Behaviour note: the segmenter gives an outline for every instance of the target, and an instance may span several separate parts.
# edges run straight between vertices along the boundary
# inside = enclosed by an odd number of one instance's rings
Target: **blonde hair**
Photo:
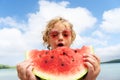
[[[49,40],[49,36],[48,35],[50,31],[54,28],[54,25],[58,22],[62,22],[60,23],[67,22],[69,25],[71,30],[72,36],[71,35],[72,39],[72,43],[73,42],[76,36],[74,29],[73,31],[73,26],[70,22],[65,19],[61,17],[57,17],[53,19],[49,21],[49,22],[46,27],[45,31],[43,33],[43,38],[44,44],[46,44],[48,49],[50,49],[50,45],[48,41]],[[66,26],[66,25],[65,24],[65,26]]]

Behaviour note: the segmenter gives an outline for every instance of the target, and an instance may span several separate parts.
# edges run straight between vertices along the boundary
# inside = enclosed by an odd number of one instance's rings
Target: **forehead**
[[[66,22],[57,22],[56,24],[55,22],[53,29],[51,30],[60,30],[58,31],[66,30],[70,30],[70,24]]]

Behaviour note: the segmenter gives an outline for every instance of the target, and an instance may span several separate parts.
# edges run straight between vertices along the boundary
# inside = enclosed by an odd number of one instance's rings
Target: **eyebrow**
[[[66,29],[62,30],[62,32],[65,31],[72,31],[69,29]],[[56,31],[61,32],[58,30],[52,30],[50,32],[52,31]]]

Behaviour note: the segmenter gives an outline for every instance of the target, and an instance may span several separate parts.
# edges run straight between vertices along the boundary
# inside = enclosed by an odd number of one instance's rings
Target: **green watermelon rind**
[[[78,80],[82,78],[86,73],[87,75],[88,69],[84,67],[84,70],[83,68],[81,72],[76,74],[75,76],[74,74],[74,78],[72,74],[68,76],[72,76],[70,77],[65,77],[68,75],[62,75],[59,77],[54,77],[56,76],[49,74],[41,72],[43,71],[40,72],[39,70],[35,69],[33,69],[33,74],[41,78],[41,80],[64,80],[62,79],[69,80]],[[26,55],[26,59],[30,59],[29,54],[31,51],[27,51]],[[90,48],[92,55],[94,52],[94,50],[92,46],[89,46],[89,50]],[[46,76],[49,75],[51,77]]]
[[[31,59],[29,57],[29,53],[32,51],[27,51],[25,56],[26,58],[27,59]]]
[[[74,76],[73,78],[73,74],[69,75],[70,76],[66,75],[62,75],[58,77],[59,76],[56,77],[53,75],[41,72],[36,69],[33,70],[33,74],[34,74],[44,80],[64,80],[62,79],[69,80],[78,80],[82,78],[88,71],[88,69],[86,68],[84,69],[82,69],[84,70],[80,72],[75,75]],[[49,77],[48,78],[48,76],[49,76]],[[67,76],[68,76],[68,77],[67,78]],[[77,77],[76,78],[76,76],[77,76]]]

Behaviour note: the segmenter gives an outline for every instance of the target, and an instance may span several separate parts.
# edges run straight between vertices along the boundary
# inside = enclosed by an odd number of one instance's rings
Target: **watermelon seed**
[[[61,65],[62,66],[64,66],[63,62]]]
[[[75,53],[77,53],[77,50],[74,50]]]
[[[47,63],[47,60],[45,60],[45,63]]]
[[[75,61],[73,57],[72,62],[74,62]]]
[[[41,55],[38,56],[41,57]]]
[[[45,54],[48,54],[48,51],[46,51]]]
[[[54,57],[55,56],[51,56],[52,60]]]
[[[63,55],[67,55],[64,51],[63,54]]]

